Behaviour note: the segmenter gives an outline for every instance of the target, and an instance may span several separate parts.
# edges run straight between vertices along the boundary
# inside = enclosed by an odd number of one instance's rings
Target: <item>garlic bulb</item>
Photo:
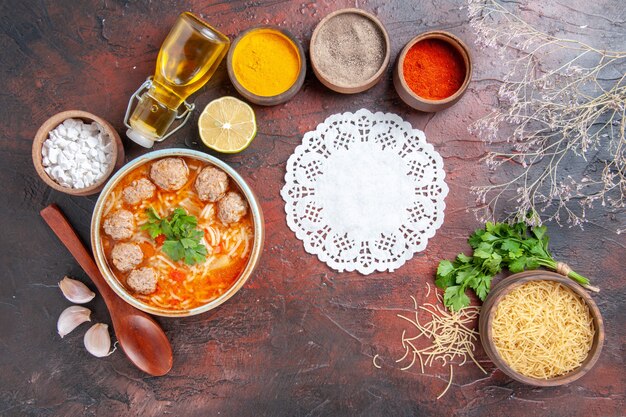
[[[96,323],[87,331],[84,337],[84,345],[88,352],[97,357],[102,357],[109,356],[113,351],[110,352],[111,342],[107,324],[100,323]]]
[[[70,306],[63,311],[59,317],[57,324],[57,330],[62,339],[66,335],[72,331],[78,326],[84,322],[90,321],[90,317],[91,311],[85,307],[79,306]]]
[[[95,297],[95,293],[93,292],[83,283],[65,276],[58,284],[65,297],[70,301],[77,304],[82,304],[86,303],[90,301]]]

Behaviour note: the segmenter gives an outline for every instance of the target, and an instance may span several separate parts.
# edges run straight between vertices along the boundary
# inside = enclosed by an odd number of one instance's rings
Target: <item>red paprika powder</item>
[[[426,39],[416,43],[408,50],[403,63],[404,78],[408,86],[414,93],[423,98],[433,100],[441,100],[453,95],[462,85],[465,79],[466,71],[464,60],[455,47],[440,39]]]

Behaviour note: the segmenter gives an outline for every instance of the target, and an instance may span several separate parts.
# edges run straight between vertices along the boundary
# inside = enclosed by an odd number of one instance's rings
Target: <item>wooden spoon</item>
[[[104,279],[93,259],[68,221],[60,210],[55,204],[50,204],[39,213],[95,284],[108,307],[116,336],[121,348],[133,364],[143,371],[154,376],[163,376],[171,369],[173,361],[172,348],[162,328],[147,314],[133,307],[117,296]]]

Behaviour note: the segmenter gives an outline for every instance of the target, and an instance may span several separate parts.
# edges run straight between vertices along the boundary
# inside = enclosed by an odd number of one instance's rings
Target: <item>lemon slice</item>
[[[253,109],[246,103],[234,97],[226,96],[210,102],[204,109],[199,118],[198,123],[200,138],[205,145],[210,148],[223,153],[237,153],[242,151],[248,147],[256,135],[257,129],[255,115]]]

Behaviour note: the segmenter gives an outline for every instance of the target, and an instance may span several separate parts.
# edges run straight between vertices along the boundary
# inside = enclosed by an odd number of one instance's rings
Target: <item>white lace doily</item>
[[[335,114],[329,117],[313,131],[307,132],[287,164],[286,183],[280,193],[284,199],[288,225],[304,243],[305,250],[338,271],[357,271],[367,274],[377,271],[392,271],[401,266],[416,253],[425,249],[428,239],[432,237],[443,222],[445,205],[444,199],[448,192],[442,158],[425,139],[425,135],[395,114],[378,112],[374,114],[364,108],[354,113]]]

